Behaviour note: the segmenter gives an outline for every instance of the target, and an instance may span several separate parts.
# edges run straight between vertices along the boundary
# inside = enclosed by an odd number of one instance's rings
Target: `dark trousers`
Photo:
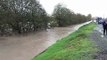
[[[107,28],[105,27],[103,27],[103,34],[106,35],[107,35]]]

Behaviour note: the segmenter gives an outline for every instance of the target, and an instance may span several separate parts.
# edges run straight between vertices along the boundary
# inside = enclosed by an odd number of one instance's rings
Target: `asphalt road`
[[[91,34],[90,33],[90,38],[91,38],[93,42],[95,42],[96,46],[99,50],[98,53],[97,51],[94,57],[95,60],[107,60],[107,36],[103,36],[103,30],[102,25],[98,25],[97,23],[97,26]]]

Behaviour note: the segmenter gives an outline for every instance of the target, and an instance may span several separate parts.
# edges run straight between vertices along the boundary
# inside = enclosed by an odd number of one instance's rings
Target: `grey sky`
[[[76,13],[80,13],[85,15],[90,14],[92,14],[94,16],[99,16],[106,17],[107,15],[107,6],[106,8],[107,4],[107,1],[105,0],[40,0],[40,2],[47,12],[48,14],[52,14],[53,10],[56,4],[57,6],[58,3],[62,3],[66,5],[66,7],[70,9]]]

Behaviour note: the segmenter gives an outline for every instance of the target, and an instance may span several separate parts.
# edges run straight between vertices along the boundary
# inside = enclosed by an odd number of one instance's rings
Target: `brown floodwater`
[[[85,23],[83,24],[75,25],[67,27],[56,27],[53,29],[47,29],[47,31],[43,31],[34,33],[24,36],[16,36],[4,37],[0,37],[0,60],[30,60],[35,56],[47,49],[47,48],[53,44],[58,40],[66,36],[70,33],[74,32],[76,30],[81,26],[85,24],[87,23]]]

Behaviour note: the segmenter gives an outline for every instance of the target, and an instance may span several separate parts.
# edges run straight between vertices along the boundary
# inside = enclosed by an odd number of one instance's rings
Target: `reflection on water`
[[[16,37],[18,36],[11,37],[13,36],[9,37],[4,37],[0,38],[0,60],[30,60],[36,55],[40,53],[46,49],[51,45],[57,41],[59,39],[67,35],[71,32],[76,31],[74,30],[78,29],[79,26],[82,26],[80,25],[74,25],[76,26],[62,27],[56,27],[53,29],[47,29],[47,31],[43,31],[41,32],[30,34],[26,36],[22,36]]]

